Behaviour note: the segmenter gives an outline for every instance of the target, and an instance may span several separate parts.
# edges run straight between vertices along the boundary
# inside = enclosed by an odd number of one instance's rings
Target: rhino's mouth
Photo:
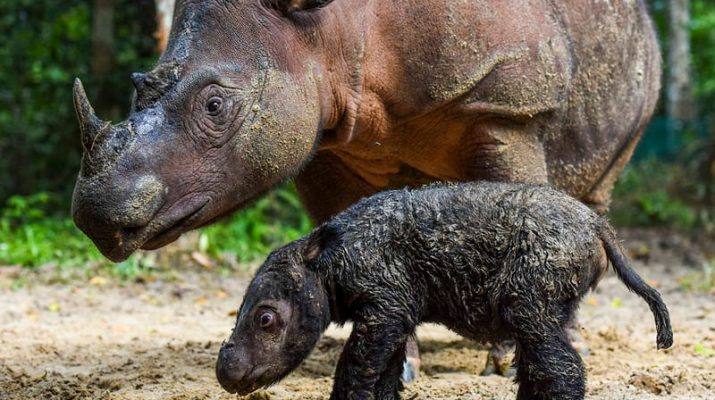
[[[267,376],[268,367],[265,367],[258,371],[255,371],[255,366],[252,371],[246,377],[234,382],[219,382],[226,391],[232,394],[236,394],[240,396],[246,396],[254,392],[260,388],[269,386],[274,381]]]
[[[174,206],[166,212],[157,216],[148,224],[142,227],[134,228],[124,228],[117,231],[109,232],[102,238],[96,240],[97,246],[105,256],[115,262],[125,261],[132,253],[140,248],[147,250],[156,249],[174,241],[183,233],[200,226],[202,218],[209,203],[209,199],[201,199]]]
[[[141,249],[148,250],[153,250],[164,246],[178,239],[182,234],[199,226],[203,212],[210,201],[206,200],[191,209],[188,213],[180,214],[172,217],[171,215],[163,221],[156,224],[156,228],[150,230],[145,234],[143,244],[141,244]]]

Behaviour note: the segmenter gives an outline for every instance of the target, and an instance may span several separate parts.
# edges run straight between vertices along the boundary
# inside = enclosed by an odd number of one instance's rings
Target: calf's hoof
[[[494,344],[490,350],[487,359],[485,367],[481,374],[483,376],[495,375],[494,374],[510,378],[516,376],[516,370],[513,366],[511,361],[514,347],[514,343],[509,341],[497,344]]]
[[[571,343],[573,347],[583,359],[590,355],[590,348],[581,333],[581,328],[576,324],[575,326],[571,326],[567,328],[567,334]]]
[[[419,374],[420,364],[420,358],[407,357],[403,365],[403,369],[401,379],[405,384],[411,383],[416,380]]]

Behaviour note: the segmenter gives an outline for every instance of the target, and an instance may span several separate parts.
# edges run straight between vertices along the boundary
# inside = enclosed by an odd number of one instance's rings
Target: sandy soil
[[[123,283],[95,278],[71,285],[50,283],[46,276],[30,275],[31,286],[17,290],[8,289],[17,272],[0,269],[0,399],[223,399],[236,398],[222,391],[214,376],[214,363],[221,341],[228,336],[248,278],[186,268],[174,274],[148,282]],[[580,318],[591,353],[586,360],[588,372],[588,399],[715,399],[715,294],[683,289],[683,283],[697,278],[703,254],[682,238],[649,232],[631,232],[624,237],[637,261],[633,262],[642,275],[661,290],[670,309],[675,329],[675,346],[669,351],[656,351],[654,322],[645,303],[629,293],[611,273],[581,307]],[[404,399],[514,399],[516,386],[507,378],[478,376],[486,359],[485,347],[469,342],[439,326],[427,325],[418,330],[423,354],[423,374],[402,394]],[[309,359],[282,383],[248,397],[252,399],[326,399],[331,385],[331,375],[348,329],[330,328]]]

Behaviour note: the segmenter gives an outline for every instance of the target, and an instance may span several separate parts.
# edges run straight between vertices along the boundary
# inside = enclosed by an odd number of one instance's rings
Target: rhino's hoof
[[[567,329],[567,333],[572,346],[579,354],[583,358],[587,358],[590,354],[590,348],[585,339],[579,326],[575,325]]]
[[[420,362],[418,358],[407,357],[403,365],[403,369],[401,378],[404,383],[407,384],[411,383],[416,380],[419,374]]]
[[[501,363],[497,363],[493,361],[491,357],[488,360],[484,370],[482,371],[480,375],[483,376],[497,375],[509,378],[512,378],[516,376],[516,369],[509,363],[505,365]]]
[[[515,345],[514,341],[505,341],[503,342],[493,344],[487,357],[487,361],[484,369],[481,374],[482,376],[497,375],[508,377],[513,377],[517,374],[512,362]]]

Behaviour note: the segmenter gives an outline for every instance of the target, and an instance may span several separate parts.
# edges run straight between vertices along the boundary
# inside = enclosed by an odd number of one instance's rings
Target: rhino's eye
[[[213,97],[208,100],[208,101],[206,105],[206,108],[209,114],[209,115],[214,116],[218,115],[221,111],[223,107],[223,101],[221,98],[217,97]]]
[[[261,313],[259,319],[259,326],[263,329],[267,329],[271,327],[274,323],[276,318],[275,317],[274,313],[272,311],[266,310]]]

